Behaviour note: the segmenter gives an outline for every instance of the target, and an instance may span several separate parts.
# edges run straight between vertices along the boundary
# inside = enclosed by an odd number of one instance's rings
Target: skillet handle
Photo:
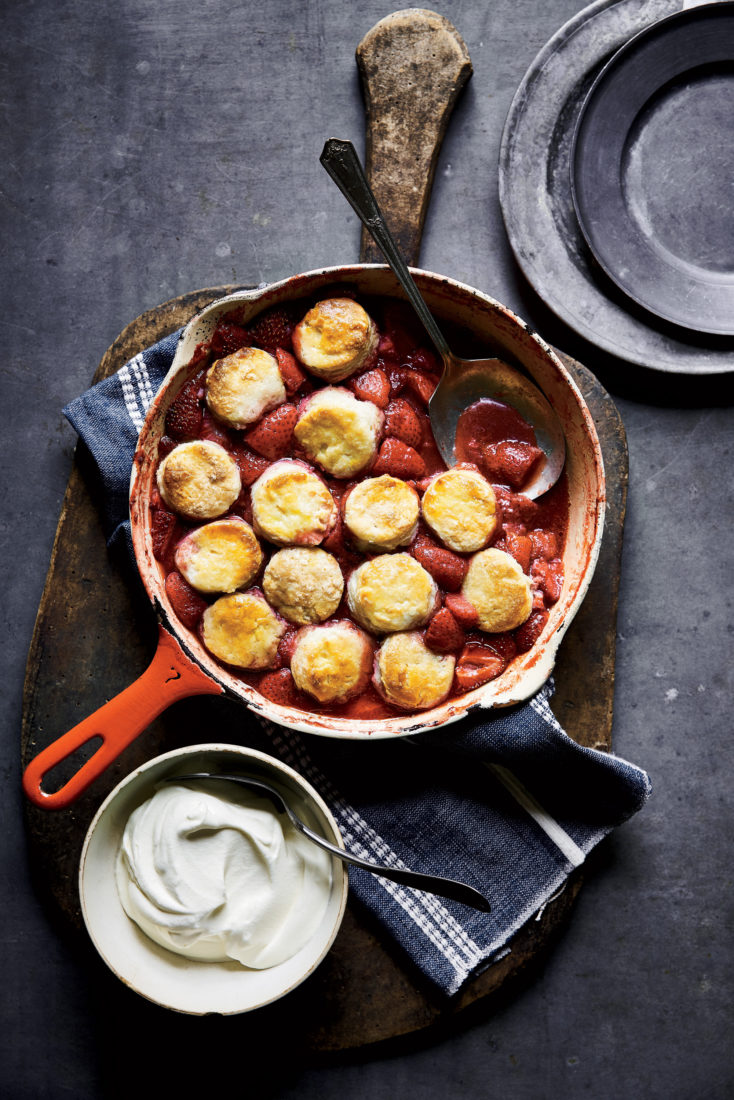
[[[64,809],[86,790],[89,786],[154,719],[176,700],[194,695],[224,693],[224,689],[187,656],[175,638],[164,627],[159,626],[158,644],[152,662],[140,677],[116,696],[40,752],[28,765],[23,776],[23,790],[32,803],[46,809]],[[102,737],[102,745],[59,790],[49,794],[42,789],[42,782],[48,772],[82,746],[96,737]]]

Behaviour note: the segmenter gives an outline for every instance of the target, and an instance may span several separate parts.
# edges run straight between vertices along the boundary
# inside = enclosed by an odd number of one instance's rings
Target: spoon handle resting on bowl
[[[486,912],[490,911],[490,904],[480,892],[467,884],[437,876],[374,863],[334,845],[309,828],[295,813],[279,790],[259,778],[226,773],[187,773],[189,774],[167,776],[164,782],[177,782],[209,780],[234,782],[264,794],[271,799],[278,811],[286,814],[294,827],[315,844],[343,861],[406,886],[436,894]]]

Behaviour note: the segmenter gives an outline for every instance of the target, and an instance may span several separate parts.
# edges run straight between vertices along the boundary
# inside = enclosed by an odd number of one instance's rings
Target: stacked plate
[[[668,0],[600,0],[565,25],[537,56],[515,96],[505,127],[500,162],[500,195],[507,231],[518,262],[534,289],[562,320],[591,343],[629,362],[664,370],[691,373],[724,373],[734,367],[734,2],[686,5]]]

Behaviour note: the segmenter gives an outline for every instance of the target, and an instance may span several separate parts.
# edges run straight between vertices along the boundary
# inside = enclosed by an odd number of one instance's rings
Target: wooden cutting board
[[[137,678],[151,660],[157,629],[150,604],[130,563],[109,557],[100,521],[101,499],[89,455],[78,447],[62,508],[27,665],[21,737],[22,768],[43,748]],[[474,1002],[485,1000],[539,955],[566,922],[581,882],[581,872],[574,873],[563,892],[513,938],[510,952],[474,980],[449,1004],[438,998],[361,911],[350,905],[335,945],[315,974],[289,997],[242,1021],[242,1028],[277,1027],[310,1052],[343,1051],[448,1023]],[[367,103],[368,159],[373,186],[393,225],[399,228],[405,255],[415,263],[435,160],[453,103],[472,68],[457,33],[439,15],[413,10],[383,19],[360,44],[357,53]],[[562,355],[585,398],[596,423],[605,460],[608,498],[606,526],[600,559],[587,597],[563,642],[557,666],[554,711],[569,735],[580,743],[602,749],[611,747],[616,611],[628,469],[625,431],[613,402],[588,369]],[[106,971],[84,936],[76,879],[83,838],[98,805],[122,778],[147,759],[181,745],[214,740],[238,742],[247,713],[241,704],[209,696],[180,701],[165,712],[69,810],[57,812],[25,806],[31,868],[45,899],[89,957],[90,966]],[[178,328],[216,297],[238,289],[230,286],[200,290],[174,299],[142,314],[126,327],[102,359],[93,381],[109,376],[138,351]],[[396,101],[394,90],[418,61],[424,67],[424,86],[433,89],[434,100]],[[109,974],[108,1004],[125,997],[123,1009],[128,1015],[139,1001]],[[413,150],[400,144],[405,111],[422,124],[411,127]],[[395,187],[392,147],[402,148],[398,163],[403,188]],[[397,201],[405,193],[421,195],[419,203]],[[376,260],[363,240],[362,259]]]

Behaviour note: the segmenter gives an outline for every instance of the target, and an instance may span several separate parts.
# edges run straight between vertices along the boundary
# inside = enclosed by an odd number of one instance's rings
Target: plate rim
[[[722,375],[734,371],[734,346],[685,345],[647,326],[622,309],[600,289],[572,258],[569,246],[552,223],[545,182],[548,172],[547,146],[532,141],[533,150],[541,149],[541,159],[530,165],[524,158],[520,170],[515,163],[524,151],[518,149],[519,140],[530,128],[527,120],[541,96],[544,113],[540,123],[548,123],[547,112],[552,110],[554,122],[558,123],[558,106],[565,89],[556,89],[556,97],[548,104],[546,71],[562,63],[568,75],[568,49],[577,48],[580,37],[593,40],[595,56],[583,58],[583,70],[572,76],[576,85],[603,63],[634,33],[668,15],[699,4],[676,0],[596,0],[562,25],[535,55],[515,92],[503,128],[499,156],[499,202],[511,250],[522,274],[543,303],[568,329],[599,350],[612,355],[624,363],[666,373],[689,375]],[[558,256],[572,280],[571,296],[558,294],[558,275],[546,276],[537,259],[547,246],[542,230],[556,236],[551,245],[558,247]],[[534,224],[532,233],[525,231],[523,214],[514,191],[517,181],[526,194],[530,186],[535,203],[546,204],[543,225]],[[590,299],[591,321],[578,309],[578,298]],[[595,322],[599,310],[606,314],[606,325],[601,330]],[[533,122],[531,139],[539,126],[537,118]],[[634,24],[627,35],[623,22]],[[620,337],[619,324],[627,329]]]
[[[720,0],[682,9],[652,23],[638,32],[616,51],[597,75],[582,104],[572,136],[570,159],[570,189],[579,227],[593,256],[607,275],[622,292],[644,309],[677,326],[708,335],[734,336],[734,308],[722,312],[733,319],[726,325],[691,325],[673,309],[666,310],[635,288],[637,284],[625,280],[620,274],[609,249],[605,250],[603,236],[595,231],[580,181],[584,155],[589,149],[589,127],[593,136],[594,121],[589,112],[607,96],[610,81],[620,81],[631,65],[639,64],[642,50],[666,38],[684,33],[692,24],[713,20],[734,21],[734,1]],[[624,234],[625,243],[634,237],[652,257],[658,267],[681,272],[675,264],[668,264],[650,247],[645,247],[644,237],[636,232],[624,202],[620,200],[619,206],[615,203],[617,214],[621,210],[625,225],[629,223],[631,232]],[[693,59],[687,57],[659,82],[646,102],[671,80],[708,63],[705,58],[697,56]],[[718,285],[734,293],[734,269],[728,278],[697,279],[693,272],[680,289],[712,286]],[[625,132],[619,141],[624,146],[641,107],[635,103],[631,122],[628,111],[624,120]],[[613,151],[606,146],[602,152],[606,164],[618,152],[616,144]],[[714,62],[734,61],[734,48],[727,59],[715,58]],[[613,191],[618,191],[618,177],[615,172]],[[653,277],[651,285],[657,287],[659,281]]]

